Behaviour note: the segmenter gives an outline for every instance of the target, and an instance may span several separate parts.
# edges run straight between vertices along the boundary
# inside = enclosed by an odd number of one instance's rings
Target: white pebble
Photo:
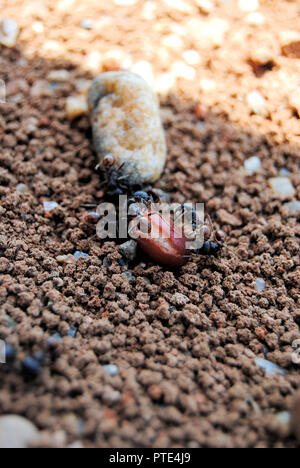
[[[256,26],[260,26],[265,24],[265,18],[263,14],[258,12],[252,12],[248,14],[245,19],[248,24]]]
[[[193,11],[192,7],[187,3],[183,0],[163,0],[163,1],[169,8],[174,9],[182,13],[184,13],[191,14]]]
[[[198,65],[200,62],[201,64],[201,57],[199,53],[195,50],[187,50],[182,54],[183,58],[188,65]]]
[[[215,7],[215,6],[212,1],[208,0],[196,0],[196,4],[200,9],[203,13],[207,14],[212,13]]]
[[[119,371],[117,366],[113,364],[108,364],[110,365],[104,365],[103,368],[111,377],[117,376]]]
[[[142,18],[149,21],[153,21],[155,18],[155,14],[157,7],[157,5],[152,1],[146,1],[146,4],[145,2],[144,7],[142,13]]]
[[[265,370],[267,374],[272,375],[285,375],[286,373],[286,371],[270,361],[267,360],[262,358],[256,358],[255,361],[258,367],[259,367]]]
[[[17,39],[19,32],[19,27],[15,21],[13,19],[9,18],[5,18],[1,21],[0,26],[0,44],[7,47],[11,48],[15,46],[17,41]]]
[[[81,21],[80,25],[83,29],[87,29],[88,30],[92,29],[94,24],[93,20],[89,19],[85,19]]]
[[[251,92],[247,95],[247,103],[253,113],[257,114],[264,114],[265,112],[265,105],[266,101],[265,99],[259,91],[256,90]]]
[[[85,114],[88,112],[88,105],[86,96],[82,95],[77,95],[79,96],[72,96],[67,98],[66,103],[66,111],[69,119],[73,119]]]
[[[70,78],[70,73],[66,70],[53,70],[48,74],[47,79],[52,82],[65,82],[69,80]]]
[[[285,168],[281,168],[279,172],[279,176],[284,177],[288,176],[290,175],[290,171],[289,170]]]
[[[178,61],[173,64],[171,68],[171,71],[173,75],[179,78],[182,78],[190,81],[194,80],[196,76],[196,72],[194,68],[185,64],[184,62]]]
[[[28,117],[24,122],[22,126],[23,130],[28,134],[33,133],[38,129],[38,119],[34,117]]]
[[[153,87],[155,79],[154,80],[154,75],[152,66],[149,62],[145,61],[139,61],[132,67],[132,71],[137,74],[141,76],[151,87]]]
[[[137,0],[113,0],[114,4],[118,6],[132,6],[137,3]]]
[[[163,94],[169,92],[171,88],[175,85],[175,78],[173,74],[171,73],[165,73],[159,76],[158,76],[155,82],[155,88],[158,93],[162,93]]]
[[[269,185],[273,191],[274,194],[279,198],[283,199],[290,198],[294,196],[296,192],[294,187],[292,183],[289,178],[285,177],[277,177],[269,179]]]
[[[74,263],[76,260],[73,255],[69,254],[70,255],[61,255],[56,257],[56,261],[59,263],[63,264],[64,263]]]
[[[83,64],[85,69],[95,73],[99,72],[100,68],[102,64],[102,57],[99,51],[95,51],[91,52],[85,57],[84,64]]]
[[[47,40],[43,45],[43,51],[46,52],[58,52],[62,51],[62,48],[59,42],[57,41],[51,40]]]
[[[261,159],[255,156],[246,160],[244,164],[244,167],[247,174],[252,175],[258,171],[261,167]]]
[[[17,185],[16,190],[21,193],[26,193],[28,191],[28,187],[25,184],[21,183]]]
[[[33,23],[32,28],[33,31],[38,34],[42,34],[44,31],[44,26],[42,22],[37,21]]]
[[[259,1],[257,0],[239,0],[238,3],[239,8],[243,11],[246,12],[252,12],[258,9],[259,7]]]
[[[42,80],[38,80],[33,83],[33,84],[30,91],[31,96],[34,97],[38,98],[44,96],[50,96],[53,94],[53,90],[51,89],[49,84],[48,81]]]
[[[57,208],[59,206],[58,203],[54,202],[44,201],[43,203],[44,211],[46,212],[50,212]]]
[[[286,209],[288,217],[289,216],[299,216],[300,214],[300,201],[297,201],[293,202],[289,202],[284,204],[284,208]]]
[[[170,34],[162,39],[162,45],[168,48],[176,50],[182,48],[183,44],[183,41],[181,37],[175,34]]]
[[[24,418],[17,415],[8,415],[0,417],[0,449],[16,448],[20,449],[29,447],[27,446],[37,441],[39,437],[39,433],[37,429],[31,422]]]
[[[265,289],[266,285],[266,283],[264,279],[262,278],[257,278],[255,284],[255,289],[259,292],[263,291]]]
[[[216,83],[214,80],[210,79],[205,79],[205,78],[201,80],[200,81],[200,88],[205,92],[210,92],[215,90],[216,88]]]

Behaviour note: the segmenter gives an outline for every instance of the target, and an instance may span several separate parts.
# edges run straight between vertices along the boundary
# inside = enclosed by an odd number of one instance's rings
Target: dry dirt
[[[114,2],[66,0],[64,1],[0,1],[0,17],[13,17],[22,28],[16,48],[8,49],[0,46],[0,78],[6,82],[7,102],[0,107],[0,337],[16,348],[18,354],[13,364],[1,365],[0,414],[22,414],[41,430],[41,446],[66,447],[75,442],[86,447],[297,447],[297,443],[280,414],[290,409],[293,396],[300,387],[299,365],[292,363],[293,342],[300,338],[299,271],[299,217],[289,216],[281,201],[268,187],[268,179],[287,171],[295,189],[294,200],[300,199],[299,158],[300,130],[295,93],[299,87],[300,61],[297,57],[300,4],[296,1],[260,1],[264,25],[250,25],[248,14],[238,8],[235,1],[212,1],[213,10],[208,15],[200,11],[196,1],[138,1],[132,6],[116,6]],[[136,262],[128,265],[122,258],[115,242],[101,243],[84,221],[86,210],[80,205],[103,200],[95,165],[89,120],[84,116],[70,123],[65,112],[66,97],[75,94],[79,79],[89,78],[104,70],[137,64],[137,70],[152,68],[155,78],[168,72],[169,95],[161,97],[162,114],[168,142],[168,165],[156,187],[170,193],[174,202],[204,202],[214,222],[228,233],[228,243],[218,258],[198,257],[180,269],[171,271],[153,264],[140,254]],[[47,348],[46,357],[36,378],[28,376],[20,366],[23,359],[45,349],[48,338],[58,332],[63,339]],[[256,89],[266,98],[260,116],[251,111],[246,96]],[[46,75],[54,69],[67,69],[71,75],[67,82],[49,86]],[[258,173],[247,177],[242,170],[245,160],[255,155],[261,158],[262,166]],[[286,374],[267,375],[254,359],[262,357],[280,366]],[[84,251],[90,258],[62,264],[55,257]],[[199,63],[188,70],[182,65],[189,49],[199,52]],[[56,201],[59,206],[51,217],[44,216],[43,201]],[[103,365],[116,364],[119,374],[110,377]],[[255,288],[257,278],[264,278],[267,287],[259,293]],[[93,29],[83,29],[80,22],[91,17]],[[15,189],[22,182],[29,190],[23,194]],[[190,77],[171,80],[175,72]]]

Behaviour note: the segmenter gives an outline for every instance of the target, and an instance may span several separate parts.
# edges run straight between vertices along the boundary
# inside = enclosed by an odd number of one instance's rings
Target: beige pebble
[[[66,70],[53,70],[47,75],[47,79],[51,82],[65,82],[69,80],[70,78],[70,73]]]
[[[113,157],[113,167],[118,168],[122,166],[121,175],[126,177],[128,182],[139,184],[146,182],[154,182],[159,178],[164,168],[166,157],[166,145],[164,133],[160,118],[158,98],[149,86],[140,76],[128,71],[102,73],[91,84],[88,97],[93,129],[94,146],[101,164],[105,156],[109,155]]]
[[[42,80],[37,80],[32,86],[30,92],[31,96],[33,97],[37,97],[37,98],[45,96],[50,96],[53,94],[53,90],[50,88],[49,83],[48,81]]]
[[[294,187],[292,183],[289,178],[285,177],[277,177],[273,178],[270,178],[268,182],[273,192],[278,198],[282,199],[286,199],[290,198],[294,196],[296,192]]]
[[[83,94],[81,95],[68,97],[66,101],[66,111],[69,119],[73,119],[85,114],[88,112],[88,106],[87,99]]]
[[[226,210],[222,209],[220,211],[219,209],[218,215],[221,223],[224,224],[228,224],[235,227],[238,227],[242,225],[242,222],[238,216],[228,213]]]

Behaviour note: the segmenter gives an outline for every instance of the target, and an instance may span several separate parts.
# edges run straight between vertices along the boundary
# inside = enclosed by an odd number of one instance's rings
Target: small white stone
[[[251,111],[255,113],[256,114],[264,114],[265,112],[265,107],[266,101],[265,99],[259,91],[255,90],[256,91],[253,91],[248,94],[246,99],[249,107],[250,107]]]
[[[80,22],[80,26],[84,29],[90,30],[92,29],[94,24],[93,20],[89,19],[85,19]]]
[[[57,41],[51,40],[47,40],[43,45],[43,51],[46,52],[58,52],[62,50],[60,43]]]
[[[299,216],[300,214],[300,201],[296,201],[294,202],[289,202],[284,204],[284,208],[286,209],[288,216]]]
[[[17,39],[19,32],[19,27],[15,21],[13,19],[9,18],[5,18],[1,21],[0,26],[0,44],[7,47],[11,48],[15,46],[17,41]]]
[[[0,449],[17,448],[27,448],[31,444],[37,441],[39,437],[39,433],[37,429],[31,422],[24,418],[17,415],[8,415],[0,417]]]
[[[74,263],[76,260],[74,256],[74,255],[69,254],[67,255],[61,255],[56,257],[56,261],[59,263],[63,264],[64,263]]]
[[[21,193],[25,193],[28,192],[28,188],[25,184],[21,183],[17,185],[16,190]]]
[[[260,158],[259,158],[255,156],[246,160],[244,164],[245,172],[246,170],[247,174],[252,175],[260,169],[262,164]]]
[[[23,130],[28,134],[34,133],[38,128],[38,119],[34,117],[28,117],[24,122],[22,125]]]
[[[137,2],[137,0],[113,0],[113,3],[118,6],[132,6],[136,4]]]
[[[272,362],[262,358],[256,358],[255,361],[258,367],[263,368],[261,369],[265,370],[266,374],[271,375],[285,375],[286,373],[286,371],[277,365]]]
[[[255,284],[255,289],[259,292],[263,291],[265,289],[266,285],[266,283],[264,279],[262,278],[257,278]]]
[[[173,49],[175,50],[180,49],[183,47],[183,41],[181,37],[175,34],[170,34],[162,39],[162,45],[168,48]]]
[[[33,31],[38,34],[42,34],[44,31],[44,26],[42,22],[37,21],[33,23],[32,28]]]
[[[190,4],[189,4],[183,0],[163,0],[163,4],[164,2],[169,8],[174,9],[182,13],[191,14],[193,11],[193,9]]]
[[[171,68],[171,71],[173,75],[179,78],[183,78],[190,81],[194,80],[196,76],[196,72],[194,68],[190,66],[187,65],[183,62],[178,61],[173,64]]]
[[[76,84],[76,88],[79,93],[82,94],[87,95],[89,87],[91,83],[91,81],[90,80],[82,79],[78,79],[75,84]]]
[[[273,191],[273,192],[278,198],[285,199],[290,198],[294,196],[296,192],[294,187],[292,183],[289,178],[285,177],[277,177],[269,179],[269,185]]]
[[[88,112],[88,105],[86,96],[82,95],[68,97],[66,101],[66,111],[69,119],[73,119],[85,114]]]
[[[52,82],[65,82],[69,80],[70,78],[70,73],[66,70],[53,70],[47,75],[47,79]]]
[[[201,57],[199,53],[195,50],[187,50],[182,54],[183,58],[188,65],[198,65],[200,62],[201,64]]]
[[[55,202],[44,201],[43,204],[45,213],[46,212],[50,212],[57,208],[59,205]]]
[[[155,88],[158,93],[162,93],[163,94],[169,92],[171,88],[175,85],[175,78],[173,74],[171,73],[165,73],[159,76],[158,76],[155,82]]]
[[[51,89],[48,81],[42,80],[38,80],[33,83],[33,84],[30,91],[31,96],[34,97],[38,98],[44,96],[50,96],[53,94],[53,90]]]
[[[212,1],[208,0],[196,0],[196,4],[200,9],[203,13],[208,14],[212,13],[215,7],[215,6]]]
[[[139,61],[132,67],[132,71],[137,74],[141,76],[151,87],[153,87],[155,78],[154,77],[153,69],[151,64],[149,62],[145,61]]]
[[[142,13],[142,18],[149,21],[153,21],[155,18],[155,14],[157,7],[157,5],[152,1],[146,1],[146,4],[145,2],[144,7]]]
[[[58,11],[64,12],[69,10],[74,4],[74,0],[61,0],[57,3],[56,7]]]
[[[93,51],[86,56],[83,64],[85,69],[95,73],[99,72],[100,69],[102,64],[102,57],[99,51]]]
[[[107,364],[109,365],[104,365],[103,368],[107,373],[108,374],[112,377],[114,377],[118,375],[119,371],[118,367],[116,365],[112,364]]]
[[[215,90],[216,88],[216,83],[215,81],[211,79],[203,78],[204,79],[200,80],[200,88],[205,92],[210,92]]]
[[[265,24],[265,18],[263,14],[259,12],[252,12],[248,14],[245,19],[248,24],[256,26],[260,26]]]
[[[238,3],[239,8],[243,11],[246,12],[252,12],[258,9],[259,7],[259,1],[257,0],[239,0]]]
[[[286,177],[290,175],[290,171],[289,170],[285,168],[281,168],[279,172],[279,176]]]

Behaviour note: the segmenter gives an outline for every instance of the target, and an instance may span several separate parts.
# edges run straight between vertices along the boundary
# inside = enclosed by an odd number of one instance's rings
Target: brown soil
[[[190,15],[167,6],[164,1],[138,2],[132,7],[116,7],[113,2],[85,1],[30,1],[12,0],[1,2],[1,17],[14,17],[22,29],[16,49],[0,48],[0,76],[7,84],[7,103],[1,105],[0,126],[0,308],[0,338],[15,346],[18,352],[14,365],[1,365],[0,414],[22,414],[41,430],[43,446],[67,446],[77,441],[88,447],[294,447],[298,444],[285,426],[279,422],[278,413],[289,410],[293,396],[300,385],[299,366],[291,362],[292,344],[300,335],[299,272],[299,224],[296,217],[288,217],[280,201],[268,187],[267,180],[287,168],[296,191],[295,200],[300,198],[299,159],[299,118],[288,99],[298,85],[299,60],[284,47],[296,40],[299,23],[299,2],[278,0],[261,2],[265,25],[250,26],[234,2],[213,1],[215,8],[209,16],[202,15],[193,0],[184,0],[193,9]],[[178,79],[169,96],[162,98],[162,113],[168,141],[168,165],[157,186],[172,195],[172,201],[204,202],[215,223],[229,233],[227,246],[218,258],[197,257],[177,271],[167,271],[141,256],[133,266],[123,262],[114,242],[100,243],[83,220],[86,212],[80,205],[102,200],[87,116],[70,123],[65,112],[66,97],[76,92],[76,80],[98,73],[86,70],[88,53],[100,51],[99,72],[117,65],[105,53],[117,48],[134,61],[147,60],[156,74],[167,72],[186,49],[197,49],[202,58],[193,81]],[[56,332],[64,338],[48,354],[37,378],[28,378],[20,368],[21,359],[43,349],[48,338]],[[188,22],[196,18],[211,20],[221,17],[230,27],[220,42],[207,32],[199,42],[194,38],[198,27]],[[34,96],[37,80],[45,80],[50,70],[68,68],[71,80]],[[257,88],[266,98],[264,115],[254,115],[244,97]],[[254,363],[256,357],[266,358],[285,369],[286,375],[268,375]],[[260,173],[245,177],[241,171],[245,158],[260,156],[263,165]],[[73,263],[58,264],[56,256],[74,253],[77,249],[90,255]],[[183,43],[174,50],[163,46],[163,37],[175,33]],[[43,201],[55,201],[60,205],[50,219],[44,215]],[[96,23],[91,31],[80,28],[80,20],[91,17]],[[109,364],[118,365],[118,376],[110,377],[102,366]],[[214,91],[203,90],[202,78],[215,80]],[[254,286],[257,278],[265,278],[266,288],[258,293]],[[15,188],[19,183],[27,184],[29,191],[21,195]],[[67,336],[71,326],[77,329],[76,337]],[[149,18],[152,5],[156,6],[153,19]]]

